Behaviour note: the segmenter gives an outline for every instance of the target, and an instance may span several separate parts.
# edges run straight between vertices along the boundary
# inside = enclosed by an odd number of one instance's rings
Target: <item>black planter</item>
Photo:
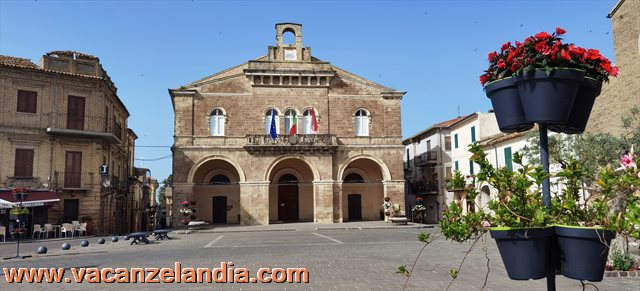
[[[534,70],[526,72],[520,76],[516,76],[515,80],[527,121],[541,123],[566,123],[570,115],[578,89],[584,78],[584,71],[569,69],[554,69],[549,76],[544,70]]]
[[[540,279],[546,276],[549,259],[549,254],[554,231],[553,228],[529,228],[531,229],[490,230],[491,237],[495,239],[499,251],[509,278],[513,280],[519,280]]]
[[[14,193],[13,195],[14,199],[19,200],[17,201],[22,201],[27,199],[28,195],[28,193]]]
[[[487,97],[491,99],[492,104],[500,130],[506,133],[526,131],[533,127],[533,123],[526,120],[520,97],[519,98],[518,89],[512,77],[507,78],[492,82],[486,85],[485,89]]]
[[[570,116],[568,120],[565,124],[553,124],[549,125],[549,129],[555,132],[571,134],[582,133],[585,129],[593,106],[595,101],[596,97],[600,95],[602,84],[602,82],[597,80],[585,77],[585,78],[578,90]]]
[[[589,228],[582,228],[555,226],[555,232],[557,240],[560,257],[560,264],[561,274],[572,279],[585,280],[596,282],[602,281],[609,250],[608,246],[613,238],[615,238],[616,233],[611,231],[601,229]]]

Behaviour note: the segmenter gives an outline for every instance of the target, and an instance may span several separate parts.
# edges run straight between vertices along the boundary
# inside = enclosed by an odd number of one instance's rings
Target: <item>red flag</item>
[[[312,119],[313,131],[316,132],[318,131],[318,125],[316,116],[315,112],[315,108],[312,107],[311,113]]]

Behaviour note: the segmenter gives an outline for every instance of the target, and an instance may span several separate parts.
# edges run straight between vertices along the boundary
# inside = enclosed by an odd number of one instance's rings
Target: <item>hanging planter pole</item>
[[[548,136],[547,123],[538,123],[539,127],[540,145],[540,152],[541,162],[543,166],[543,169],[548,175],[549,171],[549,159],[548,140]],[[551,213],[550,177],[548,177],[543,180],[542,186],[543,194],[543,201],[547,209],[547,213]],[[553,264],[553,258],[549,263],[546,279],[547,277],[547,291],[556,291],[555,276],[555,267]],[[555,244],[553,241],[551,245]]]

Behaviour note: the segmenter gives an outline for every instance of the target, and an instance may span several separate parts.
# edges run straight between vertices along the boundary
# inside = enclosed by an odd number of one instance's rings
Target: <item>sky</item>
[[[171,173],[170,147],[173,143],[173,110],[167,89],[176,88],[220,71],[266,54],[268,45],[275,45],[275,23],[292,22],[302,24],[303,45],[311,47],[313,56],[370,80],[407,93],[402,100],[402,135],[406,138],[436,123],[474,112],[490,110],[491,105],[479,82],[479,77],[487,67],[487,53],[499,49],[503,42],[521,40],[540,31],[553,32],[558,25],[568,31],[563,40],[587,48],[595,48],[615,63],[611,22],[606,16],[618,0],[515,0],[333,1],[96,1],[47,1],[40,0],[22,1],[0,0],[0,54],[31,59],[35,64],[47,52],[55,50],[74,50],[98,56],[102,65],[118,88],[118,95],[130,112],[129,125],[139,137],[136,143],[136,166],[151,169],[151,174],[161,181]]]

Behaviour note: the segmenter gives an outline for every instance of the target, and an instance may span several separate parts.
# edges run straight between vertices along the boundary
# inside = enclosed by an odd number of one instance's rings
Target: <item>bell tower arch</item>
[[[311,60],[309,47],[306,48],[302,46],[302,25],[295,23],[279,23],[275,25],[276,33],[276,47],[270,46],[269,49],[269,61],[284,61],[307,62]],[[295,43],[291,44],[287,44],[283,42],[283,35],[286,33],[292,33],[295,38]]]

